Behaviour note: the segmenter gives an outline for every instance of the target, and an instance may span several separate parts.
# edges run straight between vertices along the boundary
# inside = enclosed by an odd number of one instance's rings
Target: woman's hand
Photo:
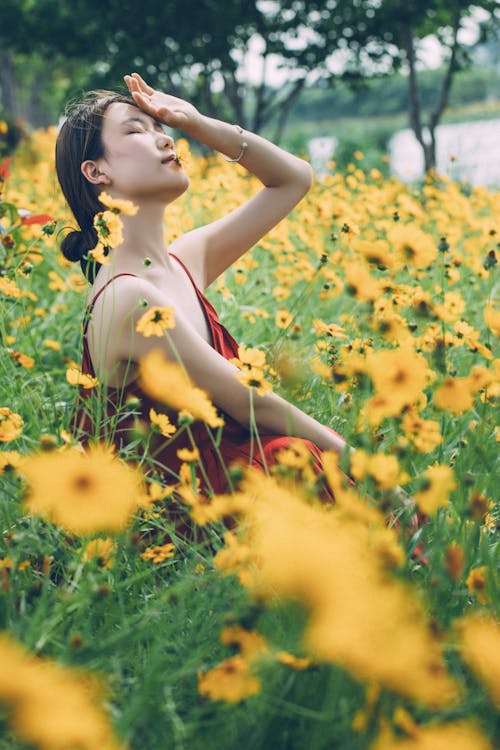
[[[132,97],[138,106],[154,118],[172,128],[181,130],[189,135],[193,133],[201,118],[200,113],[193,105],[181,99],[154,89],[145,82],[138,73],[123,76]]]

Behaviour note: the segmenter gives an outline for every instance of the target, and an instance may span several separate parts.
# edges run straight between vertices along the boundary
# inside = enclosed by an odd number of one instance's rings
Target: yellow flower
[[[117,531],[125,528],[140,504],[145,493],[142,476],[139,471],[117,458],[109,448],[103,445],[93,445],[86,453],[76,448],[65,447],[64,450],[34,454],[24,458],[20,470],[28,485],[28,495],[25,502],[26,512],[40,515],[74,534],[86,534],[98,531]]]
[[[13,412],[7,407],[0,407],[0,442],[9,442],[15,439],[21,435],[24,422],[20,415]]]
[[[238,360],[232,360],[239,368],[246,368],[250,370],[254,368],[264,368],[266,363],[265,358],[265,353],[255,348],[251,348],[241,344],[238,348]]]
[[[383,350],[368,352],[364,369],[372,380],[376,393],[374,397],[367,402],[368,417],[371,424],[376,425],[386,417],[398,415],[404,408],[413,404],[418,400],[431,375],[425,358],[408,346],[393,350]]]
[[[466,584],[470,594],[475,595],[478,600],[481,604],[486,604],[488,600],[486,592],[486,579],[488,574],[488,570],[487,566],[479,566],[481,567],[472,568],[466,580]]]
[[[113,561],[113,555],[117,546],[115,542],[109,537],[94,539],[88,542],[82,552],[82,560],[87,562],[95,558],[96,558],[101,566],[107,568],[112,567]]]
[[[275,654],[276,660],[280,663],[285,665],[293,669],[300,671],[306,669],[313,663],[311,659],[305,658],[296,657],[286,651],[280,651]]]
[[[139,209],[129,200],[114,198],[104,191],[99,194],[99,201],[113,211],[129,216],[135,216]]]
[[[88,253],[95,261],[101,265],[110,265],[109,248],[106,244],[105,246],[100,240],[93,249]]]
[[[362,479],[367,475],[372,477],[381,489],[391,489],[408,480],[408,475],[402,471],[395,456],[379,453],[371,455],[366,453],[362,450],[356,450],[350,458],[350,472],[355,479]]]
[[[0,475],[6,472],[16,470],[19,466],[21,462],[21,455],[16,451],[2,451],[0,454]]]
[[[444,410],[448,410],[455,414],[460,414],[472,408],[474,401],[470,380],[466,377],[446,377],[440,386],[434,391],[434,405],[438,408]]]
[[[456,542],[452,542],[445,550],[445,570],[452,580],[456,581],[460,580],[465,563],[465,555],[463,549]]]
[[[289,311],[284,308],[280,308],[277,312],[275,316],[275,323],[279,329],[285,329],[291,324],[293,320],[293,316],[291,315]]]
[[[242,656],[249,662],[257,659],[268,651],[267,643],[262,635],[255,631],[250,631],[245,629],[238,625],[225,627],[221,632],[220,637],[221,642],[226,645],[239,647],[238,648]]]
[[[50,339],[45,339],[43,342],[44,346],[55,351],[60,351],[61,349],[61,344],[57,341]]]
[[[175,545],[172,543],[168,543],[166,544],[152,547],[148,547],[145,551],[141,556],[144,560],[152,560],[154,564],[159,564],[170,558],[174,556]]]
[[[231,703],[237,703],[260,692],[261,686],[260,680],[252,673],[250,665],[242,656],[237,655],[227,659],[214,668],[204,673],[198,673],[198,688],[201,695],[206,696],[213,700],[219,700]]]
[[[267,392],[273,391],[270,383],[265,380],[262,370],[258,368],[249,368],[245,367],[245,369],[236,372],[236,378],[246,387],[250,389],[255,389],[259,395],[263,395]]]
[[[136,331],[140,333],[145,337],[157,336],[162,338],[165,330],[175,328],[175,322],[174,311],[173,307],[167,307],[153,306],[144,313],[138,321],[136,325]]]
[[[483,313],[485,322],[495,336],[500,337],[500,310],[494,308],[493,304],[488,304],[485,308]]]
[[[216,428],[224,425],[223,419],[218,416],[214,406],[205,392],[194,385],[180,365],[169,361],[161,350],[155,348],[139,361],[139,377],[140,387],[151,397],[179,411],[187,409],[194,418],[205,422],[210,426]]]
[[[21,297],[22,293],[21,291],[14,281],[6,277],[0,277],[0,292],[7,296],[15,298]]]
[[[21,741],[44,750],[64,750],[68,748],[78,748],[82,750],[125,750],[114,736],[110,721],[102,707],[102,696],[95,679],[82,672],[62,666],[47,659],[33,656],[4,635],[0,635],[0,701],[8,707],[8,718],[14,732]]]
[[[51,289],[55,291],[65,291],[66,285],[62,278],[54,271],[49,271],[48,276],[50,279],[48,286]]]
[[[401,427],[403,431],[417,451],[424,453],[431,451],[443,441],[439,423],[433,420],[424,420],[418,414],[415,408],[409,407],[404,414],[401,423]]]
[[[123,243],[123,225],[121,220],[117,214],[111,210],[100,212],[95,215],[93,223],[102,244],[111,249],[116,247]]]
[[[297,599],[306,605],[310,613],[305,635],[305,643],[308,653],[317,660],[341,665],[359,679],[375,682],[430,707],[448,705],[458,698],[458,687],[446,672],[439,642],[433,634],[418,596],[396,578],[389,577],[385,557],[373,554],[381,540],[374,533],[374,523],[385,529],[383,516],[369,507],[366,514],[351,515],[349,507],[356,504],[365,505],[351,489],[349,498],[328,510],[308,505],[273,479],[249,470],[242,484],[242,491],[251,495],[253,501],[247,506],[242,528],[245,532],[243,539],[256,569],[254,588],[258,595]]]
[[[170,438],[176,431],[176,427],[171,423],[168,416],[164,414],[158,413],[152,408],[151,408],[149,413],[149,417],[152,423],[164,437]]]
[[[196,447],[190,450],[186,448],[177,450],[177,456],[180,460],[185,462],[192,463],[199,461],[200,457],[199,451]]]
[[[175,147],[176,153],[175,160],[181,163],[184,168],[189,167],[190,159],[190,152],[189,143],[185,138],[181,138],[176,141]]]
[[[351,263],[344,268],[347,290],[360,301],[373,301],[377,299],[381,292],[381,287],[379,281],[372,276],[363,263]]]
[[[455,626],[458,634],[460,653],[463,659],[477,676],[485,685],[491,694],[496,706],[500,708],[500,623],[489,614],[482,612],[468,615],[455,622]]]
[[[444,507],[447,505],[450,493],[457,486],[454,477],[453,471],[449,466],[441,465],[430,466],[424,473],[426,487],[415,494],[415,501],[423,512],[430,515],[435,513],[439,507]]]
[[[31,357],[27,355],[15,350],[11,350],[9,353],[13,360],[23,367],[27,369],[31,369],[35,364],[35,360]]]
[[[98,379],[90,375],[82,373],[75,367],[69,367],[66,372],[66,376],[67,382],[71,385],[75,386],[79,385],[86,389],[92,388],[98,385]]]
[[[402,264],[408,264],[417,268],[424,268],[430,265],[436,258],[438,254],[437,244],[431,236],[414,224],[407,224],[405,225],[398,223],[391,228],[387,235],[388,240],[392,245]]]
[[[453,723],[425,726],[412,724],[412,734],[408,737],[401,737],[400,732],[396,735],[387,725],[383,725],[382,731],[371,746],[369,750],[451,750],[493,750],[492,746],[486,737],[473,722],[461,721]]]

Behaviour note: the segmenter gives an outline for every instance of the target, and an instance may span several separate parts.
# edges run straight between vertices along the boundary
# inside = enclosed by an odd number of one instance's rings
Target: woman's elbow
[[[313,183],[314,177],[314,171],[310,163],[303,160],[301,160],[300,175],[298,181],[300,185],[302,194],[303,197],[311,188]]]

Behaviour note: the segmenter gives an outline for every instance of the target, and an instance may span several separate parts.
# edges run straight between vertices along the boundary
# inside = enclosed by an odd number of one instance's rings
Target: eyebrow
[[[133,115],[123,120],[121,124],[126,124],[132,121],[136,121],[148,127],[149,121],[142,117],[137,115]],[[163,127],[161,123],[151,118],[153,123],[153,127],[157,128],[163,131]]]

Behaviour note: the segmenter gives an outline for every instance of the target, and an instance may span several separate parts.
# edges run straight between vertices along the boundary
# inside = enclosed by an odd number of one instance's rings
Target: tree
[[[379,2],[368,1],[363,3],[368,20],[368,28],[365,32],[365,50],[372,48],[379,51],[381,61],[385,61],[388,70],[406,69],[408,80],[408,107],[410,124],[423,151],[426,171],[436,166],[436,129],[447,106],[454,76],[456,72],[470,64],[469,47],[461,36],[465,23],[481,10],[485,13],[481,19],[476,21],[479,39],[483,38],[497,24],[500,17],[497,0],[470,3],[466,0],[421,0],[417,3],[409,3],[405,0],[383,0]],[[423,40],[432,35],[439,40],[443,53],[442,78],[433,104],[428,113],[423,112],[420,94],[419,75],[422,65],[419,59],[419,53]]]
[[[198,0],[191,8],[179,0],[159,4],[157,0],[109,0],[96,11],[95,6],[82,0],[3,0],[1,12],[4,21],[0,37],[12,52],[27,55],[31,50],[47,61],[71,61],[78,71],[65,94],[77,93],[78,89],[93,87],[114,87],[122,85],[122,75],[134,68],[153,84],[191,100],[207,113],[235,121],[258,132],[272,121],[276,123],[276,136],[281,134],[291,107],[308,81],[319,74],[332,52],[358,43],[351,35],[352,20],[355,14],[351,0],[338,0],[328,12],[328,30],[324,28],[325,3],[305,0],[233,0],[229,3],[218,0]],[[255,40],[261,43],[262,53],[257,63],[261,72],[256,81],[246,77],[241,64]],[[287,73],[286,81],[278,89],[270,84],[267,74],[271,62],[278,59]]]

